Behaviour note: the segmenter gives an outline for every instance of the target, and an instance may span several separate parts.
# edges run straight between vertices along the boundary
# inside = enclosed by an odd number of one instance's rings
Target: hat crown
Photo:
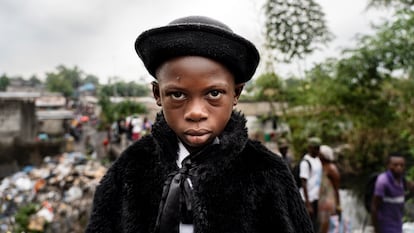
[[[135,49],[138,55],[151,75],[156,78],[156,71],[160,65],[166,61],[175,57],[186,56],[200,56],[208,58],[223,64],[233,74],[236,84],[246,82],[250,80],[254,74],[260,60],[260,55],[253,43],[235,33],[225,24],[217,20],[203,16],[187,16],[172,21],[165,26],[150,29],[140,34],[135,42]]]
[[[208,17],[202,16],[186,16],[188,17],[184,17],[176,19],[170,22],[168,25],[202,25],[219,28],[226,31],[231,32],[233,32],[231,28],[225,24],[217,20]]]

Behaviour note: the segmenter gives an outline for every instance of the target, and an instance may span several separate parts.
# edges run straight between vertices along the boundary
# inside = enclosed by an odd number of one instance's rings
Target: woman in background
[[[320,233],[327,233],[329,229],[329,220],[331,215],[338,215],[339,219],[341,216],[341,212],[339,192],[340,180],[340,174],[338,169],[334,162],[334,156],[332,148],[326,145],[320,145],[320,159],[322,163],[323,169],[322,181],[321,185],[319,201],[319,210],[318,217],[320,224]]]

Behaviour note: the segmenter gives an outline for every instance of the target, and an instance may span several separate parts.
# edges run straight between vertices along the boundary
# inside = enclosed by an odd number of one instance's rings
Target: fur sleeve
[[[269,201],[271,209],[270,211],[274,213],[274,223],[278,223],[277,229],[284,229],[280,232],[293,233],[313,233],[313,227],[298,189],[295,184],[292,174],[286,164],[281,160],[277,158],[277,161],[272,161],[279,164],[275,169],[269,171],[269,175],[274,182],[270,182],[270,195],[271,197]],[[280,165],[280,161],[282,161],[282,165]]]
[[[117,216],[120,216],[121,201],[119,197],[121,188],[120,186],[122,183],[118,179],[118,171],[117,167],[118,163],[114,163],[102,179],[95,192],[93,203],[93,207],[89,221],[85,233],[108,233],[119,232],[120,229],[117,229],[116,226],[119,225],[119,220],[117,220]]]
[[[262,161],[262,165],[258,165],[262,173],[262,180],[264,180],[266,188],[264,190],[262,203],[263,209],[263,224],[274,231],[286,233],[313,233],[313,227],[298,189],[294,181],[293,176],[286,162],[259,143],[253,143],[252,146],[255,147],[256,154],[255,159],[257,164],[261,164],[256,161]]]

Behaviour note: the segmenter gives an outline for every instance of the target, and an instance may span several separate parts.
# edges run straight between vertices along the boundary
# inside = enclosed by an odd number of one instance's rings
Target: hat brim
[[[195,24],[178,24],[176,25],[170,25],[149,30],[142,33],[137,39],[135,43],[135,48],[138,55],[142,60],[149,73],[156,78],[156,71],[159,66],[166,61],[175,57],[186,56],[203,56],[217,61],[225,66],[233,73],[236,83],[241,83],[246,82],[251,79],[255,72],[260,59],[258,51],[251,42],[236,34],[211,25]]]

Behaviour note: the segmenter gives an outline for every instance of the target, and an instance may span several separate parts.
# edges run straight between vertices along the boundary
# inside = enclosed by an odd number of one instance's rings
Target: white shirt
[[[186,147],[184,145],[180,140],[178,140],[179,144],[178,154],[178,158],[176,162],[178,167],[181,168],[182,166],[182,162],[185,158],[189,156],[190,154]],[[193,224],[184,224],[180,222],[179,231],[181,233],[192,233],[194,232],[194,228]],[[219,144],[219,138],[216,137],[214,141],[213,140],[213,144]],[[191,183],[191,180],[190,181]]]
[[[189,152],[182,142],[179,140],[178,158],[176,162],[178,167],[181,168],[182,166],[182,161],[190,154]],[[184,224],[180,222],[179,231],[181,233],[192,233],[194,232],[194,228],[193,224]]]
[[[308,198],[310,202],[312,202],[319,199],[319,193],[321,184],[322,176],[322,164],[319,158],[320,157],[313,157],[308,154],[306,154],[300,164],[300,172],[299,176],[302,178],[307,180],[307,184]],[[300,192],[302,196],[302,199],[305,200],[303,190],[303,188],[300,188]],[[310,170],[309,168],[309,163],[306,162],[305,159],[309,161],[311,166]]]
[[[179,139],[178,147],[179,145],[178,152],[178,158],[176,162],[178,167],[181,168],[182,166],[182,161],[190,154],[189,152],[182,142]]]

